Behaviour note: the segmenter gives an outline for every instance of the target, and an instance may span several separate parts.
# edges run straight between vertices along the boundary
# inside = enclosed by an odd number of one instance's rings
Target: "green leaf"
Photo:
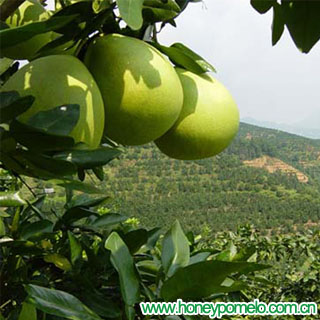
[[[206,62],[199,56],[194,53],[191,54],[190,51],[192,52],[190,49],[186,50],[185,47],[180,44],[176,44],[170,47],[163,46],[159,44],[154,42],[150,42],[150,44],[169,57],[172,63],[179,67],[181,67],[194,73],[198,74],[202,74],[210,70],[215,70],[210,64]],[[208,69],[209,64],[211,67]]]
[[[162,253],[161,257],[162,263],[164,270],[168,277],[172,276],[179,268],[183,267],[188,265],[190,256],[190,251],[189,244],[188,240],[183,231],[178,220],[173,224],[172,228],[168,231],[164,237],[162,245]]]
[[[292,38],[297,47],[304,53],[308,53],[312,48],[316,44],[320,38],[320,1],[282,1],[281,7],[284,20]]]
[[[12,120],[30,108],[33,103],[35,99],[35,98],[29,95],[24,97],[20,98],[19,97],[15,91],[12,91],[8,92],[1,92],[0,95],[0,123],[8,122],[8,121]]]
[[[69,16],[65,16],[57,17],[59,16],[54,16],[47,20],[39,22],[35,22],[23,25],[18,27],[0,30],[0,39],[1,47],[5,48],[16,45],[33,37],[39,34],[45,33],[49,31],[54,31],[59,29],[68,24],[78,16],[76,15]]]
[[[70,248],[71,257],[70,257],[72,265],[76,265],[76,264],[82,257],[82,248],[80,243],[78,239],[74,236],[72,232],[68,231],[68,236]]]
[[[90,227],[97,228],[106,228],[118,224],[127,220],[129,218],[127,217],[117,213],[107,213],[102,216],[98,217],[98,218],[91,222]]]
[[[58,135],[65,136],[69,135],[77,123],[79,119],[80,113],[80,109],[79,105],[75,104],[68,104],[70,105],[59,106],[45,111],[41,111],[32,116],[28,121],[27,124],[35,128],[42,130],[47,133]]]
[[[37,320],[37,314],[36,310],[34,306],[25,302],[22,304],[22,308],[20,313],[19,316],[18,320]]]
[[[282,14],[281,6],[277,3],[275,3],[273,7],[273,13],[272,32],[272,45],[275,45],[280,39],[284,31],[284,28],[285,24],[283,19]]]
[[[162,21],[166,21],[170,20],[174,18],[179,14],[181,10],[178,4],[173,0],[169,0],[165,2],[164,2],[160,0],[145,0],[143,6],[143,19],[146,21],[153,23]]]
[[[86,218],[93,216],[98,216],[98,214],[96,212],[89,210],[85,208],[79,207],[73,207],[65,212],[61,219],[64,223],[64,224],[68,225],[72,223],[81,219]]]
[[[68,151],[54,155],[56,159],[61,159],[69,161],[84,169],[90,169],[95,167],[104,165],[110,162],[111,160],[120,155],[121,151],[119,149],[108,147],[102,147],[92,150],[76,150]]]
[[[82,195],[78,195],[72,198],[71,203],[70,201],[67,205],[67,208],[80,207],[89,208],[93,207],[92,208],[103,204],[108,200],[111,198],[109,196],[97,197],[88,196],[87,194],[80,194]]]
[[[122,18],[132,30],[137,30],[141,28],[143,23],[142,13],[143,1],[145,0],[116,0],[119,10],[120,14]]]
[[[51,289],[46,288],[34,285],[26,285],[25,288],[28,294],[27,301],[32,304],[38,309],[48,314],[72,320],[101,320],[101,318],[82,303],[82,302],[72,295],[63,291]]]
[[[209,71],[216,72],[216,70],[213,65],[208,62],[203,58],[199,55],[181,43],[174,43],[171,47],[177,48],[187,56],[194,60],[198,65],[202,67],[205,72]]]
[[[77,171],[75,165],[67,161],[60,160],[52,158],[48,156],[43,155],[28,151],[21,150],[15,153],[15,158],[19,160],[21,163],[25,164],[27,168],[33,169],[32,171],[36,176],[53,177],[59,176],[62,177],[72,175]],[[39,174],[36,173],[39,171]]]
[[[263,14],[270,10],[274,4],[276,2],[273,0],[252,0],[250,1],[253,8],[260,13]]]
[[[18,92],[16,91],[8,91],[6,92],[0,92],[0,102],[1,112],[2,110],[2,109],[7,107],[9,106],[16,101],[20,99],[20,96]]]
[[[153,249],[154,248],[162,233],[161,228],[157,228],[157,227],[148,231],[148,240],[146,245],[149,249]]]
[[[198,253],[197,253],[190,257],[189,265],[193,264],[207,260],[207,259],[211,254],[211,252],[200,252]]]
[[[95,175],[100,181],[104,181],[104,173],[103,166],[96,166],[98,167],[93,167],[92,170]]]
[[[53,253],[54,254],[49,254],[44,256],[44,261],[48,263],[52,263],[58,268],[64,271],[70,271],[72,268],[72,266],[68,259],[62,255],[61,254]]]
[[[123,299],[127,305],[131,306],[138,302],[139,302],[140,291],[139,284],[139,280],[137,276],[133,259],[130,253],[128,248],[123,241],[119,235],[115,232],[112,232],[105,242],[105,248],[111,251],[111,261],[114,267],[117,271],[119,276],[120,283],[120,287]]]
[[[237,249],[232,242],[227,246],[229,247],[225,250],[221,252],[217,255],[215,256],[215,260],[226,261],[233,261],[234,256],[237,254]]]
[[[137,252],[148,240],[148,234],[147,230],[143,229],[137,229],[127,233],[123,236],[123,240],[124,240],[131,254],[133,254]]]
[[[53,231],[53,224],[51,221],[47,220],[41,220],[43,221],[38,221],[27,225],[22,228],[20,236],[22,240],[27,240],[34,237],[38,237],[44,233],[49,233]]]
[[[84,183],[76,180],[58,179],[54,179],[47,181],[50,183],[52,183],[68,189],[71,190],[75,190],[84,192],[90,194],[103,194],[106,192],[103,190],[101,190],[89,184]]]
[[[164,283],[161,289],[161,296],[167,301],[172,301],[179,298],[184,299],[199,299],[207,297],[215,293],[230,292],[230,288],[221,286],[224,280],[231,275],[236,273],[243,274],[268,268],[268,266],[253,263],[243,262],[206,261],[203,261],[180,269],[170,278],[166,281]]]
[[[99,315],[103,317],[107,316],[108,314],[108,318],[119,318],[121,315],[121,311],[118,305],[117,305],[112,301],[105,297],[104,295],[93,292],[94,291],[90,291],[84,294],[84,302],[95,312]]]
[[[92,3],[92,7],[94,12],[97,13],[98,13],[106,9],[110,8],[110,1],[108,0],[93,0]]]
[[[240,249],[240,251],[236,253],[233,257],[232,261],[248,261],[248,260],[256,251],[256,249],[254,245],[249,247],[244,247]]]
[[[1,58],[0,61],[0,75],[2,75],[5,71],[9,69],[9,68],[12,64],[14,60],[13,60],[9,58]]]
[[[6,233],[5,225],[4,224],[3,219],[4,218],[0,217],[0,237],[4,236]]]
[[[73,35],[62,35],[47,43],[36,52],[35,58],[37,58],[53,54],[59,54],[56,52],[60,52],[62,54],[69,48],[76,44],[73,40]],[[70,42],[72,42],[71,46]]]
[[[27,203],[20,197],[19,192],[0,192],[0,207],[17,207],[26,205]]]
[[[37,129],[30,126],[15,120],[10,123],[10,130],[13,137],[21,144],[33,150],[50,151],[60,151],[70,149],[74,146],[74,141],[72,137],[63,136],[50,134],[42,130]]]

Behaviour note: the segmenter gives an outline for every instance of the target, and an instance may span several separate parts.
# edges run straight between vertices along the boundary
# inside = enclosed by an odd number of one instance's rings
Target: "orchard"
[[[138,303],[148,301],[173,301],[179,298],[200,301],[244,299],[247,287],[258,284],[257,272],[271,267],[250,259],[253,254],[239,248],[239,252],[226,259],[217,258],[215,250],[204,251],[194,235],[184,233],[178,221],[163,235],[160,228],[149,230],[135,227],[133,222],[124,215],[104,210],[103,205],[110,200],[103,192],[85,179],[92,174],[99,180],[104,180],[104,166],[125,151],[126,147],[154,143],[165,156],[181,160],[196,160],[215,156],[227,148],[237,133],[239,125],[239,112],[231,92],[216,78],[214,66],[182,43],[175,43],[168,47],[158,42],[157,35],[169,24],[178,28],[176,18],[186,10],[192,10],[193,0],[55,0],[55,11],[47,10],[45,1],[31,0],[1,0],[0,56],[1,88],[0,165],[10,178],[0,193],[0,284],[0,319],[18,320],[57,319],[95,320],[102,319],[150,319],[141,315]],[[320,2],[296,1],[252,0],[250,5],[261,14],[273,9],[272,43],[276,45],[286,27],[298,49],[305,53],[309,52],[320,37]],[[65,207],[48,210],[45,197],[32,194],[32,199],[23,198],[19,190],[29,187],[25,179],[37,179],[64,189]],[[27,60],[21,67],[18,60]],[[156,319],[170,319],[159,315]]]

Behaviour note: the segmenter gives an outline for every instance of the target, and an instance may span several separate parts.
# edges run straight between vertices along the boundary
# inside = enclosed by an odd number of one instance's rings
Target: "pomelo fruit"
[[[70,135],[74,138],[75,142],[83,142],[90,148],[96,148],[100,143],[104,129],[104,107],[102,98],[100,92],[96,83],[92,76],[83,63],[75,57],[66,55],[54,55],[44,57],[34,60],[17,71],[2,87],[2,91],[17,90],[22,96],[31,95],[35,97],[35,101],[30,109],[19,116],[19,120],[26,123],[30,117],[40,111],[48,110],[58,106],[69,104],[78,104],[80,107],[80,116],[78,122],[74,128]]]
[[[176,121],[181,111],[183,100],[183,90],[179,79],[173,67],[161,53],[150,45],[141,40],[116,34],[96,38],[89,46],[84,60],[89,70],[93,75],[100,89],[104,102],[106,114],[106,133],[108,137],[117,142],[126,145],[140,145],[150,142],[164,134]]]
[[[232,97],[226,88],[218,81],[209,75],[198,75],[182,69],[177,68],[176,70],[180,78],[183,87],[184,95],[184,101],[182,111],[178,119],[172,128],[164,135],[154,142],[162,152],[172,158],[184,160],[192,160],[205,158],[213,156],[224,150],[231,142],[238,130],[239,124],[239,114],[238,109]]]
[[[37,22],[41,21],[46,20],[51,16],[40,3],[39,1],[35,0],[25,0],[19,7],[5,22],[11,27],[16,27],[25,25],[33,22]],[[39,49],[50,41],[52,37],[52,32],[48,32],[46,33],[37,35],[31,38],[16,45],[1,49],[1,56],[17,60],[31,60]]]

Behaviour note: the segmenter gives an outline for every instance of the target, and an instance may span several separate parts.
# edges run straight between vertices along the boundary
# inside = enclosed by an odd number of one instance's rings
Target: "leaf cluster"
[[[0,106],[1,110],[0,117],[0,142],[1,146],[0,153],[0,158],[3,168],[8,169],[14,176],[23,175],[44,179],[66,179],[72,182],[73,176],[77,173],[83,181],[85,174],[85,170],[91,169],[101,180],[103,177],[101,167],[120,154],[120,149],[109,145],[101,145],[98,149],[90,150],[80,145],[75,145],[73,138],[69,136],[74,127],[77,123],[79,118],[79,105],[65,105],[54,108],[47,111],[40,111],[29,119],[27,124],[19,121],[19,115],[27,110],[32,106],[35,99],[31,96],[20,97],[18,93],[14,91],[0,93]]]
[[[232,294],[244,297],[242,293],[252,281],[247,281],[249,275],[254,278],[255,272],[267,269],[267,265],[248,261],[254,252],[244,253],[240,251],[235,255],[228,257],[214,248],[200,248],[198,239],[191,233],[185,234],[177,220],[163,236],[159,228],[148,230],[133,226],[125,215],[96,209],[105,203],[107,197],[91,196],[80,194],[69,199],[63,210],[53,211],[49,216],[44,210],[45,197],[42,197],[33,202],[23,203],[19,201],[1,213],[0,223],[0,257],[2,262],[0,270],[0,287],[1,291],[0,312],[7,320],[23,319],[27,315],[33,319],[74,319],[84,320],[113,319],[147,319],[142,316],[138,303],[145,301],[170,301],[180,298],[187,300],[213,300]]]
[[[279,1],[275,0],[251,0],[251,4],[260,14],[264,14],[272,9],[273,11],[272,34],[272,44],[275,45],[280,39],[286,26],[297,48],[304,53],[308,53],[312,48],[320,39],[320,1],[295,1],[283,0]]]

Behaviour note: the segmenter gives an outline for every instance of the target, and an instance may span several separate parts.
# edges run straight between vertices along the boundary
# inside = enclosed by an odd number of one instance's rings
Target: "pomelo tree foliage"
[[[92,171],[99,179],[103,179],[103,166],[119,155],[122,149],[104,136],[100,146],[93,150],[75,148],[75,142],[69,135],[79,118],[79,105],[71,104],[35,114],[26,124],[19,121],[18,116],[28,110],[34,102],[34,97],[11,92],[1,92],[0,133],[0,155],[1,167],[9,172],[12,178],[0,194],[0,206],[5,208],[0,214],[0,319],[81,319],[143,319],[136,304],[141,301],[170,301],[179,298],[212,301],[232,293],[239,300],[243,298],[250,279],[256,280],[252,273],[264,269],[265,265],[249,262],[255,251],[242,251],[229,257],[219,255],[215,249],[204,251],[197,246],[197,242],[192,234],[185,235],[177,221],[161,239],[159,229],[149,230],[133,228],[124,215],[97,210],[107,199],[100,190],[79,181],[84,180],[87,172]],[[0,40],[1,48],[9,48],[38,35],[52,31],[59,35],[37,52],[36,57],[47,56],[54,49],[61,53],[75,47],[74,54],[81,60],[94,36],[99,34],[118,33],[148,41],[169,58],[173,64],[197,74],[214,71],[214,67],[189,48],[179,43],[166,47],[157,42],[157,34],[167,23],[176,26],[175,19],[194,1],[186,0],[103,0],[81,1],[58,0],[59,9],[47,20],[11,28],[1,21]],[[262,14],[273,8],[274,14],[272,37],[274,45],[279,39],[286,25],[298,49],[308,53],[320,37],[320,3],[315,1],[275,1],[251,0],[253,7]],[[44,198],[38,198],[32,202],[22,199],[18,192],[23,175],[49,181],[66,189],[66,203],[63,209],[53,210],[50,217],[44,207]],[[1,61],[1,85],[19,68],[19,63],[6,59]],[[24,0],[2,0],[0,20],[4,21]],[[183,282],[189,277],[191,282]]]

